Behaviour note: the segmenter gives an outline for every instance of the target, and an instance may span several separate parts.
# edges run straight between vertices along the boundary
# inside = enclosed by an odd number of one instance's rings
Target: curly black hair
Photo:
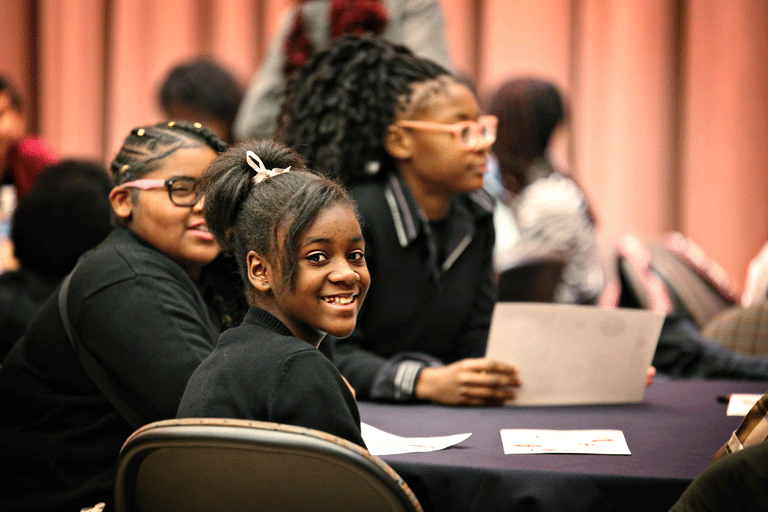
[[[371,35],[355,36],[347,35],[336,39],[327,50],[317,54],[289,80],[278,126],[278,136],[288,145],[293,147],[307,159],[309,166],[349,184],[357,181],[381,179],[395,168],[395,162],[385,149],[384,140],[388,126],[395,120],[397,112],[406,108],[412,100],[413,85],[445,77],[453,77],[452,73],[434,62],[414,55],[408,48]]]

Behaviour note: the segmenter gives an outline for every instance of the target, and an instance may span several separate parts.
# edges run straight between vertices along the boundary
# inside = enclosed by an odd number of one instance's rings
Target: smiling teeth
[[[352,303],[354,299],[354,296],[346,297],[335,296],[331,296],[324,299],[328,302],[334,304],[346,305]]]

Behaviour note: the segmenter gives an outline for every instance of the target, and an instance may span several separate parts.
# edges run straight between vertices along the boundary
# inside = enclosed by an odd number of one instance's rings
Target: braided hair
[[[360,180],[380,179],[396,168],[394,160],[386,151],[384,141],[388,126],[395,121],[398,110],[403,111],[413,100],[413,85],[452,76],[451,72],[429,60],[416,56],[407,48],[370,35],[357,36],[347,35],[334,40],[329,49],[314,56],[289,82],[278,129],[279,136],[290,146],[294,147],[307,158],[310,166],[350,184]],[[434,94],[440,89],[436,87],[429,90]]]
[[[348,205],[355,212],[355,205],[341,184],[308,170],[303,158],[290,148],[271,140],[249,140],[233,146],[212,163],[198,180],[206,199],[203,212],[207,225],[222,249],[234,255],[250,302],[255,302],[255,290],[248,284],[247,253],[253,251],[280,265],[283,282],[292,288],[295,284],[298,261],[296,254],[302,233],[310,226],[324,209],[339,204]],[[281,173],[258,182],[254,180],[255,171],[248,164],[246,154],[249,150],[258,155],[266,168],[290,168],[290,172]],[[285,233],[282,247],[278,236],[281,229]]]
[[[212,131],[198,123],[192,123],[180,121],[171,121],[149,126],[134,128],[128,136],[110,166],[114,184],[119,185],[140,178],[161,167],[164,159],[182,149],[208,147],[218,154],[224,153],[228,145]],[[239,325],[247,308],[238,277],[233,267],[231,260],[219,257],[204,267],[199,277],[198,287],[208,307],[212,318],[222,330]],[[131,190],[131,199],[135,202],[138,196],[138,190]]]
[[[111,163],[110,168],[115,184],[119,185],[142,177],[159,168],[165,158],[184,148],[210,147],[218,154],[222,153],[227,148],[227,144],[219,137],[210,130],[199,123],[191,123],[179,121],[171,121],[150,126],[134,128],[125,140],[117,155]]]

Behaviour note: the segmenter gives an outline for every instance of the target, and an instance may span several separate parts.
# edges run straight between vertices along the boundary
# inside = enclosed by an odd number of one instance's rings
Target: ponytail
[[[248,281],[246,260],[248,252],[253,251],[280,265],[284,282],[292,286],[295,281],[297,264],[296,249],[301,234],[311,225],[322,210],[336,203],[348,204],[354,209],[354,204],[341,184],[308,170],[303,158],[290,148],[270,140],[250,140],[234,146],[214,160],[198,181],[205,198],[203,214],[209,229],[224,251],[234,254],[250,299],[254,292]]]

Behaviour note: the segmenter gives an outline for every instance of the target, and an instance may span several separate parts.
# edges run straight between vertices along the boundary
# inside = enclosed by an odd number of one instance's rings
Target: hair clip
[[[193,127],[197,129],[201,129],[202,128],[202,124],[198,122],[195,122],[193,125]]]
[[[145,129],[143,128],[139,128],[137,132],[137,136],[142,137],[145,133]]]
[[[259,183],[265,179],[290,171],[290,166],[284,169],[274,168],[271,170],[267,170],[259,156],[252,151],[248,150],[246,153],[246,161],[256,174],[253,177],[254,183]]]
[[[120,172],[124,172],[129,169],[130,166],[128,164],[124,164],[122,167]]]
[[[365,172],[369,175],[374,175],[378,173],[381,168],[381,163],[377,160],[366,161],[364,168]]]

